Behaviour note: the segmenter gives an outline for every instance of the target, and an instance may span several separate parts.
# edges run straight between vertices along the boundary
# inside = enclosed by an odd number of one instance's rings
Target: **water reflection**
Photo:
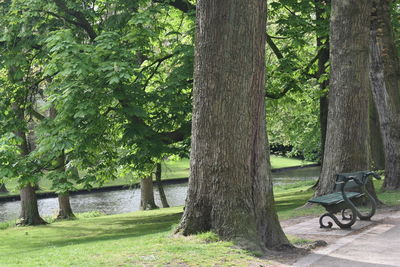
[[[129,212],[139,210],[140,196],[140,189],[136,189],[109,191],[111,192],[96,192],[88,194],[84,194],[71,196],[71,205],[74,212],[79,213],[91,211],[99,211],[108,214],[113,214]],[[319,167],[299,169],[282,172],[273,173],[274,184],[291,183],[304,180],[316,179],[319,173]],[[165,185],[164,188],[170,206],[176,206],[183,205],[186,197],[187,183],[175,184]],[[14,201],[10,202],[0,202],[0,222],[18,218],[20,207],[20,201]],[[48,198],[38,200],[39,211],[42,216],[49,216],[57,214],[58,208],[58,203],[57,198]],[[155,190],[155,196],[156,204],[161,207],[161,202],[159,197],[158,190]]]

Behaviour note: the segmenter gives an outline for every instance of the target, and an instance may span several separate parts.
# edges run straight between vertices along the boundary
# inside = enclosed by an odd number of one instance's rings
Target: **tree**
[[[153,182],[151,174],[150,176],[141,179],[140,182],[141,194],[140,209],[143,210],[148,210],[157,209],[158,207],[155,203],[154,199]]]
[[[231,240],[245,248],[256,250],[262,250],[266,248],[275,248],[289,243],[280,226],[274,206],[269,159],[266,150],[265,105],[264,101],[265,33],[266,7],[264,1],[252,0],[233,1],[229,0],[202,0],[197,2],[197,38],[195,52],[194,96],[191,157],[191,169],[187,199],[184,213],[177,231],[184,235],[188,235],[206,231],[213,231],[224,239]]]
[[[371,8],[370,1],[366,0],[354,1],[332,0],[331,22],[330,29],[330,52],[331,68],[327,132],[323,164],[319,183],[315,195],[323,195],[332,192],[335,180],[335,173],[348,172],[367,169],[369,167],[368,142],[368,61],[369,21]]]
[[[156,166],[155,176],[160,198],[163,208],[165,208],[169,207],[169,205],[166,197],[161,179],[162,170],[162,166],[161,163],[157,163]]]
[[[400,190],[400,86],[400,77],[399,79],[400,65],[397,48],[394,41],[394,33],[392,27],[390,11],[391,7],[391,1],[385,0],[374,0],[373,7],[371,29],[371,43],[370,58],[371,66],[370,75],[374,99],[378,114],[384,147],[385,161],[385,177],[383,189],[388,190]]]
[[[319,117],[320,125],[320,131],[321,136],[320,141],[321,145],[320,148],[321,162],[322,162],[324,153],[326,136],[327,124],[328,105],[327,88],[329,84],[329,79],[324,79],[324,75],[326,75],[327,71],[327,65],[329,61],[329,35],[327,31],[326,22],[328,17],[330,4],[330,0],[315,0],[315,6],[316,22],[320,24],[320,27],[317,27],[317,31],[316,44],[319,49],[318,58],[318,69],[316,74],[316,78],[319,82],[319,87],[322,93],[321,94],[319,102],[320,118]]]
[[[45,222],[38,215],[35,191],[38,187],[38,182],[49,163],[57,157],[44,159],[37,151],[37,129],[46,118],[40,112],[46,100],[43,96],[44,85],[50,77],[43,75],[43,65],[47,58],[47,52],[43,44],[49,28],[57,27],[57,21],[40,17],[35,10],[45,4],[40,1],[22,2],[16,1],[8,1],[1,6],[2,17],[0,25],[3,29],[1,47],[2,51],[0,59],[1,67],[8,71],[7,79],[4,83],[3,94],[1,94],[3,105],[4,118],[1,122],[2,134],[8,135],[11,131],[17,139],[14,143],[20,152],[18,157],[13,157],[12,167],[7,163],[11,161],[10,157],[3,162],[3,168],[8,169],[11,178],[18,178],[21,188],[21,202],[22,208],[20,224],[40,224]],[[62,198],[63,206],[69,205],[68,199]],[[12,110],[14,115],[7,118],[7,110]],[[58,150],[53,147],[50,151]]]
[[[26,128],[20,128],[14,131],[14,135],[18,138],[17,143],[19,158],[17,162],[20,166],[14,166],[14,168],[19,168],[15,172],[19,172],[21,189],[20,191],[21,205],[21,212],[18,224],[23,225],[38,225],[47,223],[39,216],[37,197],[35,191],[35,186],[37,183],[37,176],[39,172],[35,163],[31,161],[29,157],[31,152],[28,144]],[[15,116],[21,121],[25,123],[25,108],[24,110],[25,103],[19,97],[12,105]]]

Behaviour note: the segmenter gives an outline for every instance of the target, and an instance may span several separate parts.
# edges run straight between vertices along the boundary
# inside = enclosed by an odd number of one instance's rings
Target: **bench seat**
[[[344,199],[341,192],[336,192],[330,194],[317,197],[310,199],[309,202],[324,205],[328,205],[339,204],[340,202],[344,202]],[[352,192],[345,192],[346,196],[350,199],[362,196],[363,195],[362,193]]]

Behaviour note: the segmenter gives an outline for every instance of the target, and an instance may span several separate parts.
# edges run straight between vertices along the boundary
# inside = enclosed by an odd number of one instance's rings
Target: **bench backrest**
[[[358,171],[360,172],[346,173],[341,173],[336,175],[336,180],[334,190],[336,192],[341,191],[342,186],[344,185],[344,189],[345,191],[349,191],[350,189],[359,188],[363,185],[365,185],[368,181],[369,176],[371,172],[369,171]]]

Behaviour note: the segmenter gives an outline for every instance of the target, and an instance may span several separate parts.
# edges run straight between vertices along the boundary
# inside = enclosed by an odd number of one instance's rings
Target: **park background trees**
[[[25,185],[36,187],[39,180],[45,175],[53,181],[53,189],[65,197],[78,185],[89,189],[94,185],[129,174],[135,177],[131,182],[157,175],[157,166],[170,155],[187,156],[189,150],[193,77],[193,42],[195,1],[177,0],[173,1],[151,0],[132,1],[113,0],[90,2],[54,0],[50,1],[35,0],[29,1],[9,0],[1,2],[0,74],[1,120],[0,157],[2,161],[0,186],[9,179],[18,180],[21,188]],[[268,134],[274,151],[288,149],[287,155],[320,161],[324,151],[326,114],[330,64],[328,60],[330,36],[328,30],[331,2],[322,0],[306,1],[283,0],[269,2],[268,22],[266,30],[266,73],[267,81],[264,92],[267,105]],[[371,61],[383,66],[384,72],[371,71],[372,80],[379,81],[374,75],[384,75],[385,81],[373,87],[385,144],[387,189],[398,189],[397,151],[397,132],[398,102],[393,101],[386,111],[378,98],[383,84],[392,99],[398,99],[398,85],[394,74],[398,63],[396,59],[399,8],[388,1],[382,1],[375,12],[382,30],[377,35],[378,49]],[[355,166],[351,168],[371,168],[373,155],[378,154],[376,147],[366,143],[368,153],[358,152],[364,155],[369,154],[366,165]],[[152,207],[152,190],[144,190],[149,196],[144,195],[143,208]],[[367,141],[372,139],[380,132],[370,121]],[[30,149],[22,158],[15,151],[23,151],[25,139]],[[364,115],[360,114],[363,128],[368,127]],[[330,145],[328,158],[338,147]],[[330,166],[341,166],[328,160]],[[50,116],[50,109],[55,110],[54,116]],[[369,86],[363,81],[362,88]],[[324,173],[321,177],[332,177]],[[369,108],[373,107],[371,98]],[[15,166],[20,166],[16,173]]]

